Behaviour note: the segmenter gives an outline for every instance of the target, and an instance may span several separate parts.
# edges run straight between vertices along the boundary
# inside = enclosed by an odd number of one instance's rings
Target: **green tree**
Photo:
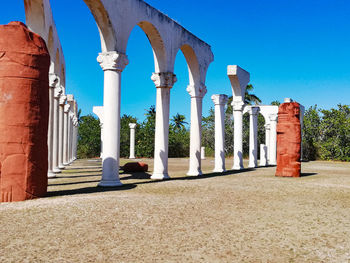
[[[281,104],[282,103],[276,100],[274,101],[273,102],[272,100],[271,105],[277,106],[280,106]]]
[[[317,108],[317,105],[316,105],[312,107],[305,111],[303,123],[303,137],[302,141],[303,155],[303,159],[306,160],[316,160],[318,157],[318,150],[320,135],[320,131],[321,117]]]
[[[101,134],[100,123],[98,119],[91,115],[90,115],[80,117],[78,132],[78,145],[77,150],[78,158],[89,158],[96,157],[100,156],[101,144]]]
[[[250,85],[247,85],[245,93],[245,104],[249,105],[253,105],[253,104],[257,105],[261,103],[262,101],[256,95],[251,93],[254,89],[253,85],[252,84],[248,84]]]
[[[185,124],[189,124],[185,121],[185,116],[178,113],[171,119],[172,124],[176,130],[184,129],[185,128]]]
[[[152,158],[154,155],[154,145],[155,129],[155,125],[156,111],[154,106],[151,106],[146,112],[145,114],[146,118],[139,127],[138,132],[136,132],[136,144],[135,148],[136,156]]]

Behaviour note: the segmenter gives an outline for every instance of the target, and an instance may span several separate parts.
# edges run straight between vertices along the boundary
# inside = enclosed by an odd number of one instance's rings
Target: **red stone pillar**
[[[278,118],[277,131],[277,161],[276,176],[287,177],[300,177],[301,169],[300,154],[301,156],[301,137],[300,114],[300,105],[294,101],[289,103],[284,103],[279,106]]]
[[[10,24],[0,26],[0,146],[0,202],[21,201],[43,196],[47,193],[47,171],[48,167],[47,160],[47,141],[49,98],[49,84],[48,77],[50,58],[44,40],[38,35],[28,30],[24,24],[19,22],[11,22]]]

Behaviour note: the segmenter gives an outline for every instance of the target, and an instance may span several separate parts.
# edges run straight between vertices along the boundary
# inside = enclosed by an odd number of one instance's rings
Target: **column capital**
[[[232,101],[231,105],[233,106],[233,110],[236,111],[243,111],[244,105],[245,105],[243,101]]]
[[[117,51],[111,51],[109,52],[99,53],[97,60],[101,67],[104,71],[109,70],[122,72],[124,69],[129,63],[129,61],[126,55],[127,54],[119,53],[115,52]]]
[[[161,72],[159,73],[153,73],[151,77],[151,79],[154,83],[157,89],[158,88],[172,88],[175,83],[176,83],[177,79],[176,75],[171,72]]]
[[[59,104],[62,106],[64,106],[67,100],[67,96],[63,94],[62,93],[59,99]]]
[[[129,123],[130,130],[131,129],[135,129],[137,125],[136,123]]]
[[[59,78],[57,74],[53,73],[49,73],[49,87],[54,88],[55,88],[59,80]]]
[[[215,94],[211,96],[211,98],[214,104],[217,105],[226,105],[228,101],[228,96],[224,94]]]
[[[65,104],[64,107],[64,112],[67,113],[68,113],[70,109],[70,105],[69,104]]]
[[[54,89],[54,98],[56,99],[60,99],[60,97],[63,91],[60,85],[56,85],[56,87]]]
[[[255,106],[251,106],[247,111],[250,115],[258,115],[259,111],[260,113],[260,108]]]
[[[205,85],[203,84],[199,85],[188,85],[187,89],[186,89],[189,94],[190,94],[191,98],[202,98],[206,95],[207,91],[207,89]]]
[[[275,122],[276,122],[278,118],[278,114],[270,114],[269,117],[270,121]]]

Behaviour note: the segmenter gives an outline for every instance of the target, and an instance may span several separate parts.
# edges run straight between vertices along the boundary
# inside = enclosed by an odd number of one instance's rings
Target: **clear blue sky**
[[[203,114],[207,115],[209,108],[212,107],[211,95],[220,93],[231,95],[229,81],[226,75],[226,67],[230,64],[238,64],[251,73],[251,82],[255,88],[254,92],[266,105],[275,100],[281,101],[286,97],[291,97],[307,107],[316,104],[323,108],[335,107],[338,103],[350,104],[350,0],[246,0],[242,1],[230,0],[147,0],[148,3],[165,13],[212,46],[215,60],[210,66],[207,76],[208,93],[204,99]],[[92,15],[82,0],[51,0],[54,17],[65,55],[67,72],[67,92],[75,94],[84,115],[92,112],[92,106],[103,105],[103,73],[96,59],[100,47],[99,34]],[[155,104],[155,87],[150,77],[154,69],[152,49],[143,31],[136,26],[130,37],[127,53],[130,63],[123,72],[122,87],[122,114],[129,114],[135,116],[140,120],[144,119],[144,110]],[[190,98],[186,90],[188,75],[185,59],[180,51],[177,57],[175,73],[178,77],[178,81],[171,91],[171,116],[180,113],[186,115],[188,122],[190,115]],[[24,20],[24,9],[22,0],[11,0],[3,3],[0,12],[0,25],[13,20]]]

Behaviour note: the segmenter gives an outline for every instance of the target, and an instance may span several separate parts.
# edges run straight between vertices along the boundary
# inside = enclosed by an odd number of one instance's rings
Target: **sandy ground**
[[[302,163],[303,178],[274,178],[275,167],[262,168],[239,172],[229,171],[223,175],[210,173],[213,166],[213,159],[203,161],[203,169],[206,175],[199,178],[189,178],[185,176],[189,161],[185,159],[169,159],[169,169],[172,179],[168,181],[151,181],[148,174],[120,175],[124,184],[123,188],[105,189],[96,187],[101,175],[100,161],[94,160],[78,160],[56,178],[49,180],[49,197],[25,202],[0,204],[0,262],[350,262],[350,163],[318,162]],[[232,160],[228,160],[227,167],[232,167]],[[152,171],[152,160],[143,160],[149,163]]]

